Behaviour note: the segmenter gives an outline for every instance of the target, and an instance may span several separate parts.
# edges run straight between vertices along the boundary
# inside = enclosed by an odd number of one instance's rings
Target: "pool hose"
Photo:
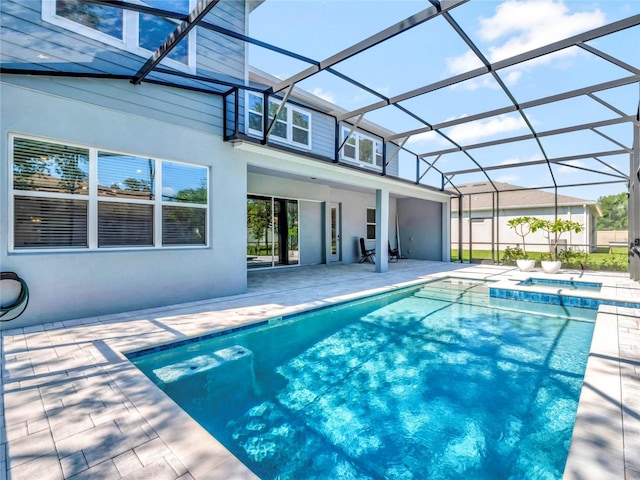
[[[0,282],[5,281],[14,281],[20,283],[20,291],[18,297],[10,305],[0,305],[0,322],[13,320],[17,318],[26,310],[29,299],[29,290],[26,282],[14,272],[0,272]],[[15,310],[22,306],[22,307],[19,313],[12,315],[11,318],[1,318]]]

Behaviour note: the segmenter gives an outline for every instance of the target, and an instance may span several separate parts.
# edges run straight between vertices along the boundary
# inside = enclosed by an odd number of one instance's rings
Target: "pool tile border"
[[[637,309],[640,308],[640,303],[626,301],[622,301],[594,298],[562,294],[517,290],[495,287],[490,287],[490,297],[502,299],[545,304],[556,305],[597,310],[602,305]]]

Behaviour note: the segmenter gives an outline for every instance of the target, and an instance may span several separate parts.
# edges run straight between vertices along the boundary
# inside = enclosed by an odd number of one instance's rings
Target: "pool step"
[[[470,290],[466,291],[460,290],[444,290],[428,287],[424,287],[414,294],[415,297],[450,302],[472,303],[474,304],[485,305],[489,304],[490,300],[488,291],[476,291]]]
[[[208,354],[197,356],[185,361],[171,364],[153,371],[163,389],[174,399],[184,396],[189,397],[200,397],[205,398],[210,392],[217,391],[224,388],[230,378],[235,378],[234,389],[247,390],[254,388],[255,378],[253,352],[245,347],[235,345],[230,347],[218,350]]]

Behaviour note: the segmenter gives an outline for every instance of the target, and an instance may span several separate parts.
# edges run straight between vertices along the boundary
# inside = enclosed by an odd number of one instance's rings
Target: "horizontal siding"
[[[240,0],[225,0],[220,2],[205,16],[204,21],[205,21],[238,33],[243,33],[245,29],[244,13],[245,11],[245,2]]]
[[[387,143],[386,150],[387,158],[395,157],[389,163],[386,168],[387,175],[398,177],[399,175],[399,158],[397,154],[399,148],[396,144]]]
[[[148,84],[136,86],[125,80],[105,80],[59,77],[39,77],[16,75],[3,75],[3,82],[10,83],[71,99],[133,114],[139,115],[174,124],[204,131],[222,136],[222,98],[218,95],[200,93]]]
[[[2,62],[4,67],[52,69],[59,71],[105,73],[131,75],[136,72],[149,57],[144,57],[78,34],[71,30],[42,21],[41,16],[41,0],[1,0],[0,5],[2,19],[1,40],[3,45],[2,52]],[[197,28],[197,66],[199,75],[212,76],[221,75],[243,81],[244,77],[244,59],[245,51],[243,43],[203,28]],[[207,17],[207,21],[217,24],[240,33],[244,33],[244,2],[240,0],[220,2]],[[180,84],[204,88],[208,84],[172,76],[173,81]]]
[[[333,117],[316,112],[312,112],[312,153],[326,157],[333,160],[335,153],[335,122]]]

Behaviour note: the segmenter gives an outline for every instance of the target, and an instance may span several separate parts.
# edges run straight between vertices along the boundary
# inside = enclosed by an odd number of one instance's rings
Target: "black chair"
[[[398,248],[392,249],[389,241],[388,245],[388,248],[389,262],[396,262],[400,259],[399,258]]]
[[[367,249],[365,245],[365,240],[361,236],[359,240],[361,253],[361,258],[358,263],[362,263],[368,260],[369,260],[373,263],[375,263],[375,249]]]

